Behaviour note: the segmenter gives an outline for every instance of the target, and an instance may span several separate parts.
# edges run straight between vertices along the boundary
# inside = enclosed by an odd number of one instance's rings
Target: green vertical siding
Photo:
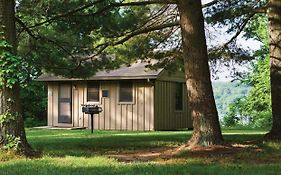
[[[176,111],[175,108],[175,87],[177,82],[176,82],[157,80],[155,83],[155,115],[154,119],[155,125],[155,130],[172,130],[179,129],[192,128],[192,125],[188,108],[187,101],[187,92],[186,88],[185,83],[182,83],[182,86],[184,86],[183,91],[183,110],[181,111]]]

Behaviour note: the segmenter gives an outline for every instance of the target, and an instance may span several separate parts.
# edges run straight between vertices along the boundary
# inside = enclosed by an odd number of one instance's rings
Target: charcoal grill
[[[87,104],[86,105],[82,105],[82,112],[86,114],[89,114],[91,118],[91,133],[93,133],[93,123],[94,119],[93,121],[94,114],[98,114],[102,112],[103,111],[102,108],[97,105]]]

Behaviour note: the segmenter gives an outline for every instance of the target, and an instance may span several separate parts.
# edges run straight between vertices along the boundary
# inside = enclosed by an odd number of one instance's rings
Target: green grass
[[[25,175],[40,174],[58,174],[62,175],[83,174],[89,174],[93,175],[100,174],[104,175],[107,174],[111,175],[126,174],[131,175],[156,174],[212,174],[216,175],[225,174],[229,175],[240,174],[238,175],[249,174],[261,175],[268,174],[280,174],[281,170],[281,143],[273,142],[250,144],[249,148],[241,148],[238,154],[219,153],[203,153],[198,156],[193,152],[187,151],[179,156],[167,159],[158,159],[147,162],[121,162],[115,159],[109,158],[106,154],[114,152],[115,154],[149,149],[168,147],[176,147],[185,142],[191,135],[191,131],[161,132],[129,132],[107,131],[96,131],[93,135],[87,130],[73,130],[75,131],[55,130],[27,129],[28,140],[34,148],[43,152],[43,157],[35,159],[28,159],[21,157],[17,157],[11,153],[0,152],[0,175],[17,174]],[[261,130],[241,130],[229,129],[223,131],[225,140],[231,143],[244,143],[262,138],[265,131]]]
[[[130,132],[108,131],[95,131],[93,135],[89,131],[85,130],[60,131],[58,130],[36,130],[28,130],[28,139],[31,144],[37,149],[42,150],[45,154],[57,156],[83,156],[88,157],[110,151],[114,151],[131,150],[152,148],[163,147],[171,147],[179,145],[185,141],[190,137],[191,132]]]

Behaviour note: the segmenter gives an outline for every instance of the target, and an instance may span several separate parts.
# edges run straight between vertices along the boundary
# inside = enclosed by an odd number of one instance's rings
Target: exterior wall
[[[167,70],[163,70],[158,77],[157,80],[161,81],[174,82],[183,82],[184,84],[185,80],[185,76],[184,72],[177,71],[175,72],[170,72]]]
[[[82,110],[82,104],[85,104],[86,98],[86,96],[84,95],[86,92],[85,83],[81,82],[73,82],[72,84],[74,88],[72,90],[73,94],[72,99],[72,107],[73,125],[75,127],[88,127],[88,116],[83,113]]]
[[[172,130],[179,129],[192,128],[192,123],[187,103],[187,93],[185,83],[181,83],[183,87],[183,110],[181,111],[176,111],[175,108],[175,91],[176,83],[178,82],[160,81],[156,81],[155,86],[155,130]]]
[[[58,118],[58,84],[56,83],[49,83],[48,86],[48,126],[58,126],[58,120],[54,120]]]
[[[155,83],[155,115],[154,119],[155,123],[155,130],[172,130],[179,129],[192,128],[192,122],[190,112],[188,108],[187,97],[187,91],[185,81],[184,73],[178,71],[174,73],[170,74],[166,71],[163,71],[157,79]],[[183,87],[183,111],[175,111],[175,99],[176,83],[181,83]]]
[[[103,112],[97,115],[94,115],[94,129],[103,130],[141,130],[139,131],[148,130],[154,130],[154,86],[146,81],[135,80],[134,83],[134,102],[129,104],[119,104],[118,99],[119,81],[100,81],[100,90],[109,90],[109,97],[101,97],[100,103],[98,105],[103,108]],[[78,81],[76,82],[72,82],[73,89],[72,92],[72,127],[90,127],[90,117],[86,114],[82,113],[81,105],[87,103],[87,82]],[[66,125],[58,123],[58,91],[59,83],[49,83],[48,88],[48,126],[64,126]]]
[[[109,98],[101,98],[101,102],[100,106],[103,108],[103,112],[98,115],[99,116],[94,117],[94,129],[105,130],[141,130],[139,131],[148,130],[153,130],[153,112],[154,114],[153,103],[154,103],[153,94],[154,87],[150,85],[144,81],[134,81],[134,102],[126,104],[120,104],[118,101],[118,92],[119,88],[118,81],[105,81],[101,83],[101,90],[109,90]]]

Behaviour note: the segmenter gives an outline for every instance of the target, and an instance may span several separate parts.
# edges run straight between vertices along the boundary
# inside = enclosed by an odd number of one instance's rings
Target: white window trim
[[[101,104],[101,94],[102,96],[101,91],[101,83],[100,82],[96,82],[99,84],[99,100],[97,101],[88,101],[88,83],[90,82],[87,82],[86,89],[86,104]]]
[[[135,95],[136,91],[135,88],[135,84],[133,81],[132,84],[132,92],[133,90],[132,95],[132,101],[130,102],[120,102],[120,82],[118,82],[117,93],[117,104],[121,105],[124,104],[135,104]]]

